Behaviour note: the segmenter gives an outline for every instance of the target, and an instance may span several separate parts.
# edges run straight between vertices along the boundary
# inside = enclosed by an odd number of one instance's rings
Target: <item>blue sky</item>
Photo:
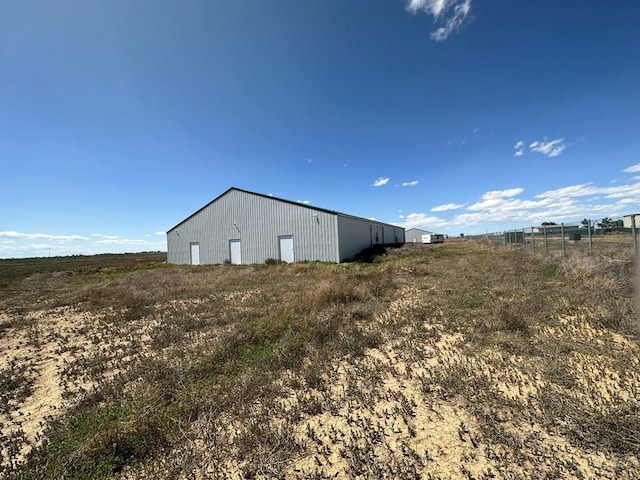
[[[453,235],[527,227],[546,221],[565,222],[640,212],[640,28],[640,3],[636,0],[376,0],[164,1],[26,0],[0,2],[0,258],[166,249],[165,231],[232,186],[409,227],[419,227]]]

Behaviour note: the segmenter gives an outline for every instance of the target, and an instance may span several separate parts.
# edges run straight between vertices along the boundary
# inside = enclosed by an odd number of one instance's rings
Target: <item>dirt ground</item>
[[[384,275],[399,278],[392,296],[372,317],[355,321],[357,327],[380,338],[375,346],[364,348],[363,354],[329,357],[309,355],[300,370],[284,368],[275,373],[266,387],[272,394],[256,396],[234,411],[207,410],[182,427],[181,442],[169,445],[160,456],[127,465],[112,476],[123,478],[430,478],[435,479],[542,478],[640,479],[638,420],[640,389],[640,347],[634,333],[601,325],[605,307],[596,300],[586,302],[563,293],[553,300],[558,305],[523,326],[519,317],[536,317],[539,303],[519,309],[509,305],[530,305],[529,293],[510,291],[505,284],[481,286],[482,272],[464,278],[439,276],[447,269],[468,267],[469,257],[453,256],[441,260],[391,259],[382,266]],[[112,321],[119,306],[93,309],[65,306],[22,311],[0,311],[0,369],[3,385],[0,419],[4,468],[19,464],[45,437],[48,425],[62,417],[87,394],[119,375],[140,359],[161,355],[176,364],[217,345],[210,337],[224,327],[189,336],[189,353],[173,359],[171,347],[157,348],[158,337],[175,315],[229,304],[235,312],[250,313],[256,300],[274,295],[266,286],[247,285],[232,292],[155,303],[149,313],[124,324]],[[545,288],[557,292],[563,282],[576,281],[551,277]],[[257,437],[251,455],[245,450],[248,436]],[[474,269],[495,254],[491,247],[481,247],[492,252],[472,265]],[[479,330],[484,317],[500,326]],[[617,298],[618,305],[632,298]]]

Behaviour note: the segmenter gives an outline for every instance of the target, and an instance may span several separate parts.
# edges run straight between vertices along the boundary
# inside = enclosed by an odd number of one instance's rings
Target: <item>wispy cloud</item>
[[[524,142],[522,141],[518,141],[514,146],[515,152],[515,156],[522,156],[524,153]]]
[[[528,146],[529,152],[536,153],[540,153],[549,157],[555,157],[560,155],[565,150],[567,146],[564,142],[564,138],[549,140],[545,138],[542,140],[538,140],[531,142]],[[524,141],[520,140],[514,146],[514,155],[518,157],[524,155],[527,148],[525,145]]]
[[[387,184],[389,180],[389,178],[382,177],[378,177],[380,178],[376,179],[372,185],[372,186],[377,187],[383,186]]]
[[[13,231],[0,231],[0,237],[5,238],[26,239],[30,240],[37,239],[55,241],[57,240],[62,241],[89,240],[89,238],[85,236],[77,235],[57,235],[38,233],[25,233]]]
[[[581,184],[564,187],[552,190],[549,190],[535,196],[535,198],[556,200],[566,198],[575,198],[603,193],[603,189],[596,187],[591,183],[584,183],[586,184]],[[607,187],[610,189],[616,187]]]
[[[411,213],[404,218],[404,222],[397,224],[400,226],[407,228],[412,228],[425,227],[436,228],[444,226],[448,223],[445,219],[438,217],[434,216],[430,216],[424,213]]]
[[[498,208],[504,206],[506,198],[514,197],[521,194],[525,189],[519,188],[512,188],[510,189],[495,191],[490,191],[485,193],[482,197],[482,201],[473,204],[468,207],[468,210],[489,210]]]
[[[91,234],[91,237],[103,238],[104,239],[110,240],[114,240],[119,238],[119,236],[115,235],[93,234]]]
[[[485,200],[497,198],[512,197],[519,195],[524,192],[523,188],[517,187],[519,188],[514,188],[502,190],[494,191],[490,191],[484,194],[482,197]]]
[[[631,166],[625,169],[624,168],[624,172],[629,173],[635,173],[640,172],[640,163],[638,163],[636,164]]]
[[[445,8],[447,4],[447,0],[409,0],[407,6],[407,10],[415,14],[419,11],[423,11],[437,18],[441,15]]]
[[[502,229],[496,225],[506,225],[512,229],[514,225],[527,226],[538,225],[544,221],[578,221],[584,218],[598,219],[606,216],[616,218],[634,211],[640,203],[640,179],[632,178],[624,184],[608,184],[600,187],[592,182],[567,186],[538,193],[529,198],[524,198],[525,189],[518,187],[489,191],[483,194],[478,202],[469,205],[461,212],[447,219],[419,214],[407,215],[406,219],[409,226],[421,225],[447,229],[457,227],[464,230],[475,227]],[[430,211],[446,212],[455,208],[447,208],[458,204],[448,204],[435,207]],[[634,173],[640,170],[640,163],[624,169],[625,173]]]
[[[430,37],[436,41],[443,41],[451,34],[458,31],[469,19],[469,15],[471,11],[471,0],[407,0],[406,9],[413,14],[421,12],[433,17],[436,24],[440,26],[430,33]]]
[[[116,235],[110,235],[95,233],[87,235],[66,234],[29,233],[14,231],[0,231],[0,258],[14,258],[74,255],[89,255],[105,253],[120,253],[150,251],[166,251],[166,240],[146,234],[141,236],[146,238],[127,238]],[[165,232],[156,232],[164,236]]]
[[[419,182],[416,180],[408,182],[404,182],[400,185],[403,187],[415,186],[418,185]]]
[[[566,148],[563,138],[547,141],[546,138],[542,141],[536,141],[532,142],[529,146],[529,151],[540,153],[549,157],[555,157],[560,155]]]
[[[449,203],[450,204],[445,204],[436,206],[430,209],[432,210],[429,211],[436,212],[440,212],[454,210],[462,208],[466,205],[465,204],[461,204]]]
[[[152,245],[148,240],[142,239],[136,239],[122,238],[119,237],[115,238],[103,239],[96,242],[96,244],[101,245],[118,245],[135,246]]]

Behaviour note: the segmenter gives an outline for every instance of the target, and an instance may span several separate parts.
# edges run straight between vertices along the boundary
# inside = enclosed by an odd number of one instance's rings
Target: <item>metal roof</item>
[[[416,231],[421,232],[424,234],[436,234],[433,232],[418,228],[409,228],[404,230],[407,232],[412,231]]]
[[[226,194],[233,190],[269,199],[294,205],[316,211],[364,221],[371,222],[396,228],[403,228],[403,227],[365,218],[347,214],[331,210],[313,206],[269,195],[253,192],[235,187],[231,187],[208,203],[171,228],[166,232],[169,233],[211,205]]]

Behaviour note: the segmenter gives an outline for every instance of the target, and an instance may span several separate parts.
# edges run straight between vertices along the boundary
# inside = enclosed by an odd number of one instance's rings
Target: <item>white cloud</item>
[[[521,194],[525,190],[519,187],[517,188],[513,188],[504,190],[492,191],[487,192],[481,197],[485,200],[495,199],[496,198],[513,197]]]
[[[599,193],[603,193],[601,188],[594,187],[592,183],[585,183],[587,184],[582,184],[564,187],[558,189],[546,191],[535,196],[537,198],[557,200],[558,199],[569,198],[573,198],[590,195],[595,195]],[[611,189],[616,187],[607,187]]]
[[[383,186],[387,184],[390,178],[380,177],[376,180],[375,180],[372,186],[377,187]]]
[[[534,196],[534,200],[526,200],[518,198],[513,193],[523,189],[511,189],[503,191],[489,192],[482,196],[483,200],[468,207],[471,212],[458,215],[450,223],[461,226],[486,224],[498,222],[521,222],[525,224],[539,223],[546,220],[555,221],[567,220],[572,221],[578,221],[582,218],[598,218],[604,216],[620,216],[628,212],[630,204],[640,204],[640,181],[634,184],[603,187],[599,187],[590,183],[569,186],[543,192]],[[606,202],[607,198],[616,202]]]
[[[405,228],[428,227],[439,227],[447,225],[447,220],[439,217],[434,216],[430,216],[423,213],[411,213],[405,217],[404,222],[397,224]]]
[[[297,203],[299,203],[307,205],[310,203],[309,200],[297,200]]]
[[[524,189],[520,188],[514,188],[503,190],[486,192],[482,197],[482,201],[470,205],[466,210],[475,211],[485,211],[504,219],[509,216],[514,216],[516,212],[520,210],[534,208],[540,205],[532,201],[517,199],[515,197],[523,193]]]
[[[636,164],[631,166],[625,169],[624,168],[624,172],[629,173],[635,173],[640,172],[640,163],[638,163]]]
[[[435,212],[439,212],[453,210],[462,208],[466,205],[464,204],[460,204],[451,203],[447,204],[439,205],[438,206],[431,208],[431,210],[429,211]]]
[[[120,237],[116,235],[92,234],[91,234],[92,237],[96,237],[111,240],[117,239]]]
[[[157,237],[153,239],[149,238],[123,238],[117,235],[109,235],[94,233],[89,235],[65,234],[58,235],[39,233],[28,233],[13,231],[0,231],[0,258],[18,258],[75,255],[90,255],[106,253],[129,253],[145,251],[167,251],[166,240]]]
[[[524,153],[524,142],[522,141],[518,141],[514,146],[515,152],[515,156],[522,156]]]
[[[95,243],[101,245],[107,244],[114,245],[146,245],[151,243],[144,239],[132,239],[122,238],[116,237],[118,238],[106,239],[100,240]]]
[[[414,14],[421,10],[434,16],[434,17],[438,17],[444,10],[447,5],[448,0],[409,0],[407,5],[407,9]]]
[[[534,152],[541,153],[549,157],[555,157],[560,155],[566,148],[563,138],[547,141],[546,142],[546,138],[542,141],[536,141],[532,142],[529,146],[529,151]]]
[[[166,234],[167,233],[162,231],[159,231],[155,232],[155,235],[161,236],[165,236]]]
[[[405,182],[401,183],[402,187],[413,186],[419,185],[417,184],[419,183],[416,179],[415,181]]]
[[[37,233],[24,233],[13,231],[0,231],[0,237],[6,238],[27,239],[31,240],[35,239],[50,240],[68,241],[81,240],[89,240],[89,238],[84,236],[76,235],[56,235]]]
[[[491,232],[539,225],[544,221],[565,222],[580,222],[584,217],[596,220],[604,217],[619,218],[624,215],[640,211],[640,178],[633,178],[625,185],[606,183],[603,187],[590,183],[570,185],[536,194],[529,198],[523,198],[524,189],[520,187],[489,191],[483,194],[478,202],[470,204],[458,204],[454,203],[435,206],[429,211],[441,212],[439,217],[431,216],[424,213],[413,213],[401,219],[405,228],[418,227],[437,229],[457,229],[463,232],[475,229],[487,230]],[[637,168],[640,172],[640,163]]]
[[[421,11],[424,13],[433,17],[435,22],[440,26],[430,33],[430,37],[436,41],[443,41],[452,33],[457,31],[467,22],[471,9],[471,0],[408,0],[406,8],[411,13],[416,14]]]

